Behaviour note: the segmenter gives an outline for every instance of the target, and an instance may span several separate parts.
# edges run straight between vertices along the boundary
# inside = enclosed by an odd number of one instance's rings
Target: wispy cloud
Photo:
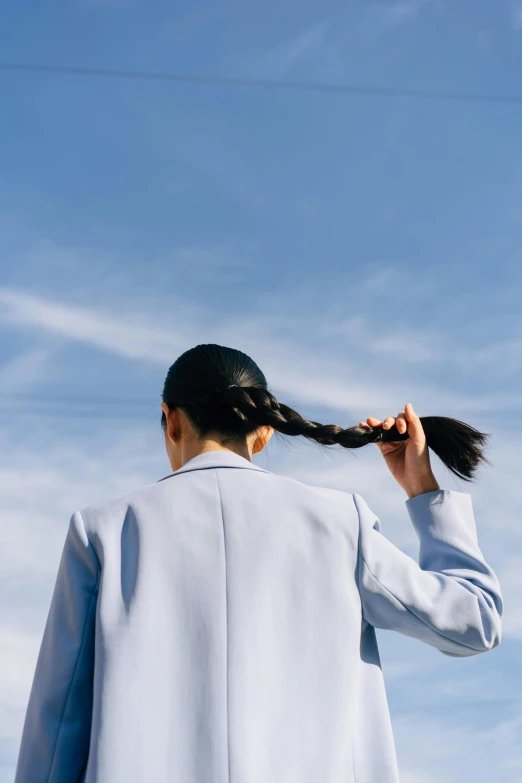
[[[431,327],[412,321],[408,313],[415,309],[415,301],[421,308],[423,302],[444,294],[439,281],[427,274],[420,279],[411,276],[398,269],[386,266],[379,270],[351,283],[350,288],[353,299],[362,303],[360,312],[346,317],[345,308],[334,303],[318,328],[327,336],[342,336],[354,347],[363,348],[365,352],[383,358],[392,357],[404,364],[434,366],[439,362],[478,376],[492,374],[499,380],[515,376],[522,368],[522,332],[517,322],[509,321],[510,333],[502,328],[496,333],[493,325],[489,326],[482,321],[482,331],[474,330],[474,344],[470,343],[463,330],[455,334],[448,331],[443,321],[436,319]],[[397,310],[384,329],[382,321],[375,318],[375,311],[390,298],[391,292]]]
[[[506,635],[518,638],[522,640],[522,603],[519,598],[522,594],[522,556],[516,555],[510,555],[503,564],[499,574],[499,580],[507,597],[507,604],[505,615],[503,622],[503,630]]]
[[[0,667],[0,690],[2,694],[3,706],[20,707],[27,693],[29,684],[28,677],[38,652],[40,637],[38,633],[27,633],[16,631],[8,626],[2,626],[0,630],[0,643],[2,650],[2,667]]]
[[[511,375],[518,372],[522,369],[522,336],[513,338],[509,337],[503,340],[494,340],[489,344],[472,351],[468,356],[467,361],[474,364],[485,368],[498,367],[500,372],[504,375]]]
[[[377,389],[372,391],[356,381],[350,382],[341,380],[335,366],[328,368],[327,363],[316,358],[314,364],[318,372],[310,376],[305,354],[297,360],[295,345],[286,343],[276,332],[280,320],[247,316],[226,319],[222,316],[216,324],[215,314],[207,309],[196,307],[180,299],[172,310],[176,314],[169,324],[151,325],[156,317],[150,314],[120,311],[117,315],[98,309],[65,305],[23,292],[4,288],[0,290],[0,320],[13,326],[47,332],[91,345],[124,358],[158,362],[167,367],[179,353],[194,344],[212,339],[217,342],[237,345],[238,341],[250,347],[277,388],[304,401],[345,409],[363,399],[369,404],[376,406],[384,401],[386,395]]]
[[[48,348],[37,348],[21,352],[8,360],[0,366],[0,393],[15,392],[21,390],[27,391],[35,381],[37,381],[41,376],[51,352]]]
[[[266,78],[284,78],[299,64],[307,61],[321,53],[325,46],[328,33],[330,29],[330,22],[324,20],[309,27],[291,39],[278,45],[267,52],[256,62],[252,66],[255,70],[258,77],[262,76]]]
[[[516,30],[522,30],[522,0],[511,0],[510,3],[511,23],[513,28]]]
[[[492,728],[483,729],[478,725],[473,710],[466,714],[459,710],[453,715],[449,710],[437,716],[426,713],[421,715],[395,716],[394,721],[394,730],[400,762],[405,774],[413,777],[404,779],[420,780],[424,783],[437,783],[441,781],[465,780],[477,783],[488,783],[498,759],[503,772],[502,783],[519,783],[522,758],[522,717],[500,719],[490,712]]]
[[[13,325],[33,327],[74,340],[94,345],[103,350],[116,353],[129,358],[164,362],[186,344],[178,334],[136,322],[136,318],[129,320],[124,317],[113,317],[109,314],[76,306],[70,307],[52,302],[23,292],[6,289],[0,289],[0,304],[4,306],[0,317],[3,321]]]
[[[349,339],[351,345],[357,345],[374,354],[382,354],[396,356],[406,363],[418,363],[435,361],[447,356],[441,343],[445,341],[440,333],[436,332],[422,334],[419,330],[412,330],[408,324],[394,324],[393,329],[383,332],[371,327],[369,318],[358,315],[335,322],[326,322],[323,327],[324,334],[341,335]]]
[[[260,55],[249,54],[237,63],[248,75],[256,78],[277,79],[292,78],[298,71],[302,76],[319,80],[340,80],[346,77],[347,69],[351,73],[358,72],[367,55],[367,51],[358,53],[354,58],[354,46],[376,41],[386,34],[392,32],[416,19],[424,7],[433,0],[400,0],[392,3],[381,2],[368,5],[358,20],[354,22],[351,14],[344,12],[315,23]]]
[[[40,335],[45,332],[94,346],[102,350],[130,359],[155,362],[167,367],[179,353],[196,343],[212,341],[224,344],[239,344],[262,364],[275,390],[301,403],[319,404],[342,411],[360,408],[363,401],[366,408],[376,411],[390,405],[390,400],[396,399],[401,406],[407,401],[422,400],[424,406],[468,416],[473,412],[489,411],[507,403],[520,404],[520,394],[504,395],[500,392],[487,396],[472,396],[451,391],[445,386],[424,383],[416,376],[388,380],[385,389],[372,372],[364,374],[344,355],[342,366],[333,353],[331,358],[302,346],[302,329],[309,330],[309,324],[303,324],[294,316],[289,320],[287,337],[280,329],[287,326],[285,319],[278,316],[245,315],[217,317],[212,309],[196,305],[180,298],[175,304],[171,298],[172,316],[162,322],[156,313],[134,310],[127,312],[120,306],[118,310],[109,312],[100,307],[93,309],[83,306],[62,304],[19,290],[0,288],[0,321],[21,329],[31,329]]]
[[[356,25],[354,30],[361,36],[368,39],[378,39],[383,35],[396,29],[414,20],[422,10],[431,0],[399,0],[399,2],[379,3],[369,5],[362,17]]]

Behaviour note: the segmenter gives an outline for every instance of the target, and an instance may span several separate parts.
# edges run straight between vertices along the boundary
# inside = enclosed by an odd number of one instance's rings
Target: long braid
[[[247,389],[243,387],[233,391],[237,401],[235,408],[258,426],[271,426],[280,433],[291,436],[303,436],[323,445],[339,445],[349,448],[359,448],[373,441],[368,436],[368,430],[358,426],[346,429],[338,425],[330,424],[326,425],[305,418],[293,409],[277,400],[269,391],[257,388]]]
[[[241,419],[257,426],[270,426],[280,433],[290,436],[303,436],[322,445],[339,445],[345,448],[356,449],[385,438],[387,441],[407,439],[407,433],[400,434],[395,426],[384,433],[381,428],[369,429],[357,426],[344,429],[338,425],[324,424],[306,419],[293,409],[279,402],[267,389],[235,386],[224,391],[218,404],[230,405]],[[489,463],[482,450],[489,436],[458,420],[440,416],[420,417],[426,437],[427,444],[448,468],[453,474],[466,481],[471,481],[480,463]]]

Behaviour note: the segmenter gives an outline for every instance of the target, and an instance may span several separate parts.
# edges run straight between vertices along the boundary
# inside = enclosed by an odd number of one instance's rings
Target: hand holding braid
[[[382,422],[371,417],[367,418],[367,423],[360,422],[361,426],[373,429],[382,425],[381,440],[376,442],[391,473],[410,498],[423,493],[440,489],[432,470],[430,462],[427,439],[421,422],[409,402],[404,411],[399,413],[396,419],[388,417]],[[383,437],[394,426],[400,436],[407,434],[407,439],[388,441],[382,441]]]
[[[428,447],[435,453],[454,475],[466,481],[471,481],[477,468],[481,462],[490,464],[481,450],[487,440],[487,435],[458,420],[440,416],[418,417],[409,405],[396,419],[389,417],[382,422],[372,417],[356,426],[345,429],[337,425],[327,425],[306,419],[294,410],[280,402],[268,391],[262,388],[233,386],[226,390],[222,402],[228,403],[243,421],[248,421],[257,426],[270,426],[280,433],[291,436],[301,435],[322,445],[339,445],[345,448],[359,448],[374,442],[378,445],[392,474],[410,496],[438,487],[430,465]]]

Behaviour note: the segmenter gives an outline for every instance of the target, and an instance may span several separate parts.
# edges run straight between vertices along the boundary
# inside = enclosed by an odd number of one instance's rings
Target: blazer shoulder
[[[354,508],[354,493],[344,490],[316,485],[307,485],[316,495],[331,499],[334,502],[349,506],[350,508]]]
[[[158,482],[151,482],[121,495],[93,503],[78,510],[83,520],[87,533],[96,529],[100,522],[105,522],[112,518],[118,519],[125,515],[129,507],[144,500],[159,486]]]
[[[287,486],[291,487],[302,492],[308,492],[313,496],[319,498],[330,499],[342,503],[346,503],[350,505],[354,505],[353,497],[353,493],[344,490],[313,484],[280,474],[271,474],[283,482],[287,482]]]

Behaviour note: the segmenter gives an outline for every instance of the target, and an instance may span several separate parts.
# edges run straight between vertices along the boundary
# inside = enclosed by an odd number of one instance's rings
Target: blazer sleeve
[[[79,783],[88,756],[92,711],[95,614],[100,570],[98,558],[87,536],[80,512],[76,511],[71,517],[62,553],[50,607],[38,657],[26,712],[16,770],[15,783]]]
[[[359,518],[359,543],[357,576],[364,620],[377,628],[394,630],[422,641],[453,657],[469,656],[490,650],[500,644],[503,600],[497,576],[485,560],[479,548],[470,494],[449,490],[437,490],[418,495],[406,501],[406,507],[420,542],[418,563],[395,546],[380,531],[380,522],[360,495],[353,495]]]

